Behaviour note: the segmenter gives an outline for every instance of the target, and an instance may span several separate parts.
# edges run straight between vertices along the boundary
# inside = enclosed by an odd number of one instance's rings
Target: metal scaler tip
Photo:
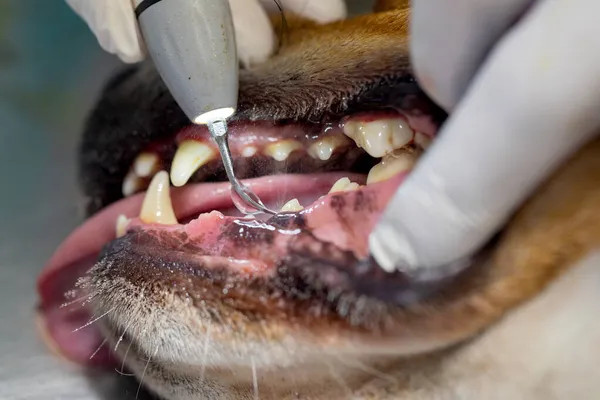
[[[228,179],[232,186],[232,197],[234,204],[239,211],[247,215],[255,215],[263,213],[277,215],[277,213],[267,208],[257,195],[248,187],[237,179],[234,172],[232,156],[229,149],[227,137],[227,123],[223,120],[208,123],[208,128],[212,138],[216,143],[218,147]],[[236,199],[235,195],[239,196],[240,201]]]

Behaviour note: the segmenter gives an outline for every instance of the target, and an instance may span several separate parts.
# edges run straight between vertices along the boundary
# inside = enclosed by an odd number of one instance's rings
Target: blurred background
[[[70,9],[63,0],[0,0],[0,171],[1,177],[0,222],[0,399],[111,399],[134,398],[137,386],[132,389],[120,385],[116,373],[105,376],[86,376],[74,366],[56,358],[42,343],[35,328],[36,276],[56,247],[81,220],[76,183],[75,156],[82,122],[107,77],[120,64],[118,60],[102,51],[87,27]]]
[[[121,65],[117,59],[103,52],[86,26],[70,9],[63,0],[0,0],[0,190],[0,399],[62,399],[132,399],[136,397],[137,384],[115,373],[103,374],[83,371],[51,354],[41,340],[35,327],[36,277],[46,261],[58,245],[83,219],[76,182],[75,156],[82,123],[108,76]],[[352,10],[365,10],[373,0],[349,0]]]

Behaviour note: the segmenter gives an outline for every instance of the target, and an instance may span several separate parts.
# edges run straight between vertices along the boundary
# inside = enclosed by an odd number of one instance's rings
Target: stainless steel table
[[[36,301],[35,282],[40,269],[56,247],[81,220],[76,184],[75,151],[82,121],[107,76],[118,64],[115,60],[101,51],[85,27],[61,1],[23,0],[1,0],[0,6],[0,73],[0,400],[35,399],[52,400],[87,399],[135,399],[137,383],[116,373],[97,373],[86,371],[58,359],[48,351],[38,336],[34,323]],[[364,7],[371,1],[353,0],[352,7]]]

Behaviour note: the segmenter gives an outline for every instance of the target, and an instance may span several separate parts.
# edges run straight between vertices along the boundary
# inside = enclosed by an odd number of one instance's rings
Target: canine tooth
[[[370,171],[367,178],[367,184],[370,184],[383,181],[388,179],[399,173],[410,170],[412,169],[418,157],[418,152],[411,152],[403,150],[398,150],[384,157],[381,162],[373,167]]]
[[[257,148],[254,146],[247,146],[242,149],[242,156],[245,157],[251,157],[255,155],[257,151]]]
[[[415,132],[414,142],[423,149],[427,149],[430,145],[432,141],[432,139],[426,135],[420,132]]]
[[[169,188],[169,174],[165,171],[161,171],[154,176],[146,193],[140,214],[140,219],[145,223],[153,223],[167,225],[172,225],[178,223],[174,213],[170,197]]]
[[[367,153],[376,158],[382,157],[387,154],[397,149],[401,148],[413,140],[414,133],[406,121],[400,118],[392,119],[381,119],[369,122],[349,121],[344,124],[344,133],[349,137],[354,140],[357,146],[364,149]]]
[[[341,178],[337,181],[334,184],[331,188],[329,192],[329,194],[342,191],[352,182],[346,177],[342,177],[344,178]]]
[[[125,235],[130,219],[129,219],[123,215],[119,215],[116,222],[116,234],[117,238],[119,238]]]
[[[271,157],[277,161],[282,161],[286,160],[291,153],[296,150],[303,148],[303,145],[299,142],[295,140],[283,140],[278,142],[267,145],[264,150],[264,154]]]
[[[319,140],[311,145],[308,149],[308,153],[312,158],[323,160],[321,161],[329,160],[334,150],[338,147],[348,144],[347,138],[340,136],[328,136]]]
[[[133,169],[138,176],[144,178],[151,177],[153,173],[156,173],[159,167],[159,156],[155,153],[140,153],[136,158],[133,165]]]
[[[300,211],[304,209],[301,205],[297,199],[293,199],[289,201],[281,208],[281,212],[296,212]]]
[[[215,158],[216,152],[209,146],[201,142],[193,140],[184,140],[179,146],[172,163],[170,175],[173,185],[179,187],[185,185],[193,174],[203,165]]]
[[[132,169],[125,177],[122,184],[122,192],[125,198],[145,189],[145,183],[143,178],[139,177]]]

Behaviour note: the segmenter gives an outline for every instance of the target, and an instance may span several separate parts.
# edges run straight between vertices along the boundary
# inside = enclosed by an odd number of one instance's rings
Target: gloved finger
[[[370,250],[383,269],[403,268],[406,273],[425,267],[434,268],[455,261],[473,252],[490,238],[547,174],[600,129],[600,45],[600,29],[597,23],[600,3],[595,0],[573,0],[568,3],[546,0],[534,7],[491,54],[437,140],[393,198],[370,238]]]
[[[66,0],[67,4],[85,21],[95,35],[101,47],[106,51],[110,53],[115,54],[123,61],[127,63],[134,63],[143,60],[146,56],[146,50],[135,18],[133,2],[129,0],[104,0],[100,1],[80,0]]]
[[[413,67],[420,84],[430,97],[446,110],[451,110],[461,98],[474,75],[492,46],[498,39],[535,0],[420,0],[413,2],[411,22],[411,55]]]
[[[271,55],[275,48],[276,41],[275,34],[267,14],[260,4],[259,0],[229,0],[232,12],[239,58],[244,65],[248,66],[265,61]]]
[[[261,0],[264,7],[272,12],[279,10],[279,6],[285,11],[289,11],[319,23],[327,23],[340,20],[346,17],[347,13],[346,5],[344,0]]]

